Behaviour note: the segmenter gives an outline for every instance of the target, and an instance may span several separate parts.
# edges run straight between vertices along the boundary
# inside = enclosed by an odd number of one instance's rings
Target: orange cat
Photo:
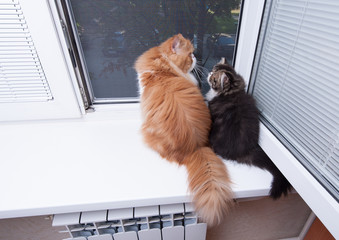
[[[233,195],[230,185],[231,184],[227,170],[224,164],[209,147],[208,137],[211,124],[210,113],[193,75],[190,74],[195,65],[196,60],[193,54],[194,49],[190,41],[178,34],[156,47],[150,49],[140,56],[135,63],[135,68],[138,74],[141,98],[141,106],[143,117],[142,133],[146,143],[163,157],[170,161],[186,166],[188,174],[189,188],[193,196],[193,201],[200,217],[210,225],[218,224],[232,202]]]

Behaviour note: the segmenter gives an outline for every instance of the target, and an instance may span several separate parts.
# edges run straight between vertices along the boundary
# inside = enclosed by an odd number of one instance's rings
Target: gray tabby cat
[[[275,165],[260,147],[258,143],[259,137],[259,112],[256,106],[256,103],[253,97],[245,92],[245,83],[242,77],[236,73],[232,66],[230,66],[224,58],[220,63],[216,64],[208,77],[208,82],[211,88],[205,97],[207,97],[212,118],[212,126],[209,137],[210,143],[214,151],[223,158],[236,161],[240,163],[257,166],[259,168],[268,170],[273,176],[273,180],[271,184],[270,196],[274,199],[279,198],[282,194],[286,195],[291,188],[291,185]]]

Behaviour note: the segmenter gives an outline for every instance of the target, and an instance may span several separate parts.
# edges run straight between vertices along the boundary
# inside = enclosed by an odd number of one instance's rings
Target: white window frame
[[[292,154],[271,132],[262,122],[260,125],[260,145],[279,169],[291,183],[293,187],[332,234],[334,237],[339,238],[339,204],[333,197]],[[240,31],[235,65],[235,69],[243,76],[248,85],[249,82],[257,44],[265,0],[244,0],[243,13]]]

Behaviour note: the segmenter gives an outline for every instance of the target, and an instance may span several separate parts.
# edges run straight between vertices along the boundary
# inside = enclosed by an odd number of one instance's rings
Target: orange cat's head
[[[170,71],[181,72],[185,74],[193,70],[196,60],[193,54],[194,48],[192,44],[189,40],[184,38],[180,33],[170,38],[164,42],[160,45],[152,48],[147,51],[138,58],[135,64],[135,69],[139,74],[148,71],[160,70],[162,72],[166,71]]]
[[[193,55],[194,48],[190,40],[189,40],[185,38],[180,34],[179,34],[172,37],[159,46],[164,55],[182,71],[185,73],[192,71],[196,63],[196,60],[194,54]]]

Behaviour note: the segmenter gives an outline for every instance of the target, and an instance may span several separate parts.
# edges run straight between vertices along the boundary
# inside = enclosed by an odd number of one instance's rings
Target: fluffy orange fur
[[[228,172],[224,164],[209,147],[208,139],[211,123],[209,110],[199,89],[194,83],[189,72],[195,64],[193,54],[194,49],[190,41],[180,34],[174,36],[158,46],[150,49],[140,56],[135,63],[135,68],[138,74],[141,91],[141,106],[143,117],[142,133],[146,144],[168,160],[186,166],[188,174],[189,189],[193,196],[193,201],[200,217],[211,226],[219,222],[232,204],[233,194],[230,187],[231,183]]]

